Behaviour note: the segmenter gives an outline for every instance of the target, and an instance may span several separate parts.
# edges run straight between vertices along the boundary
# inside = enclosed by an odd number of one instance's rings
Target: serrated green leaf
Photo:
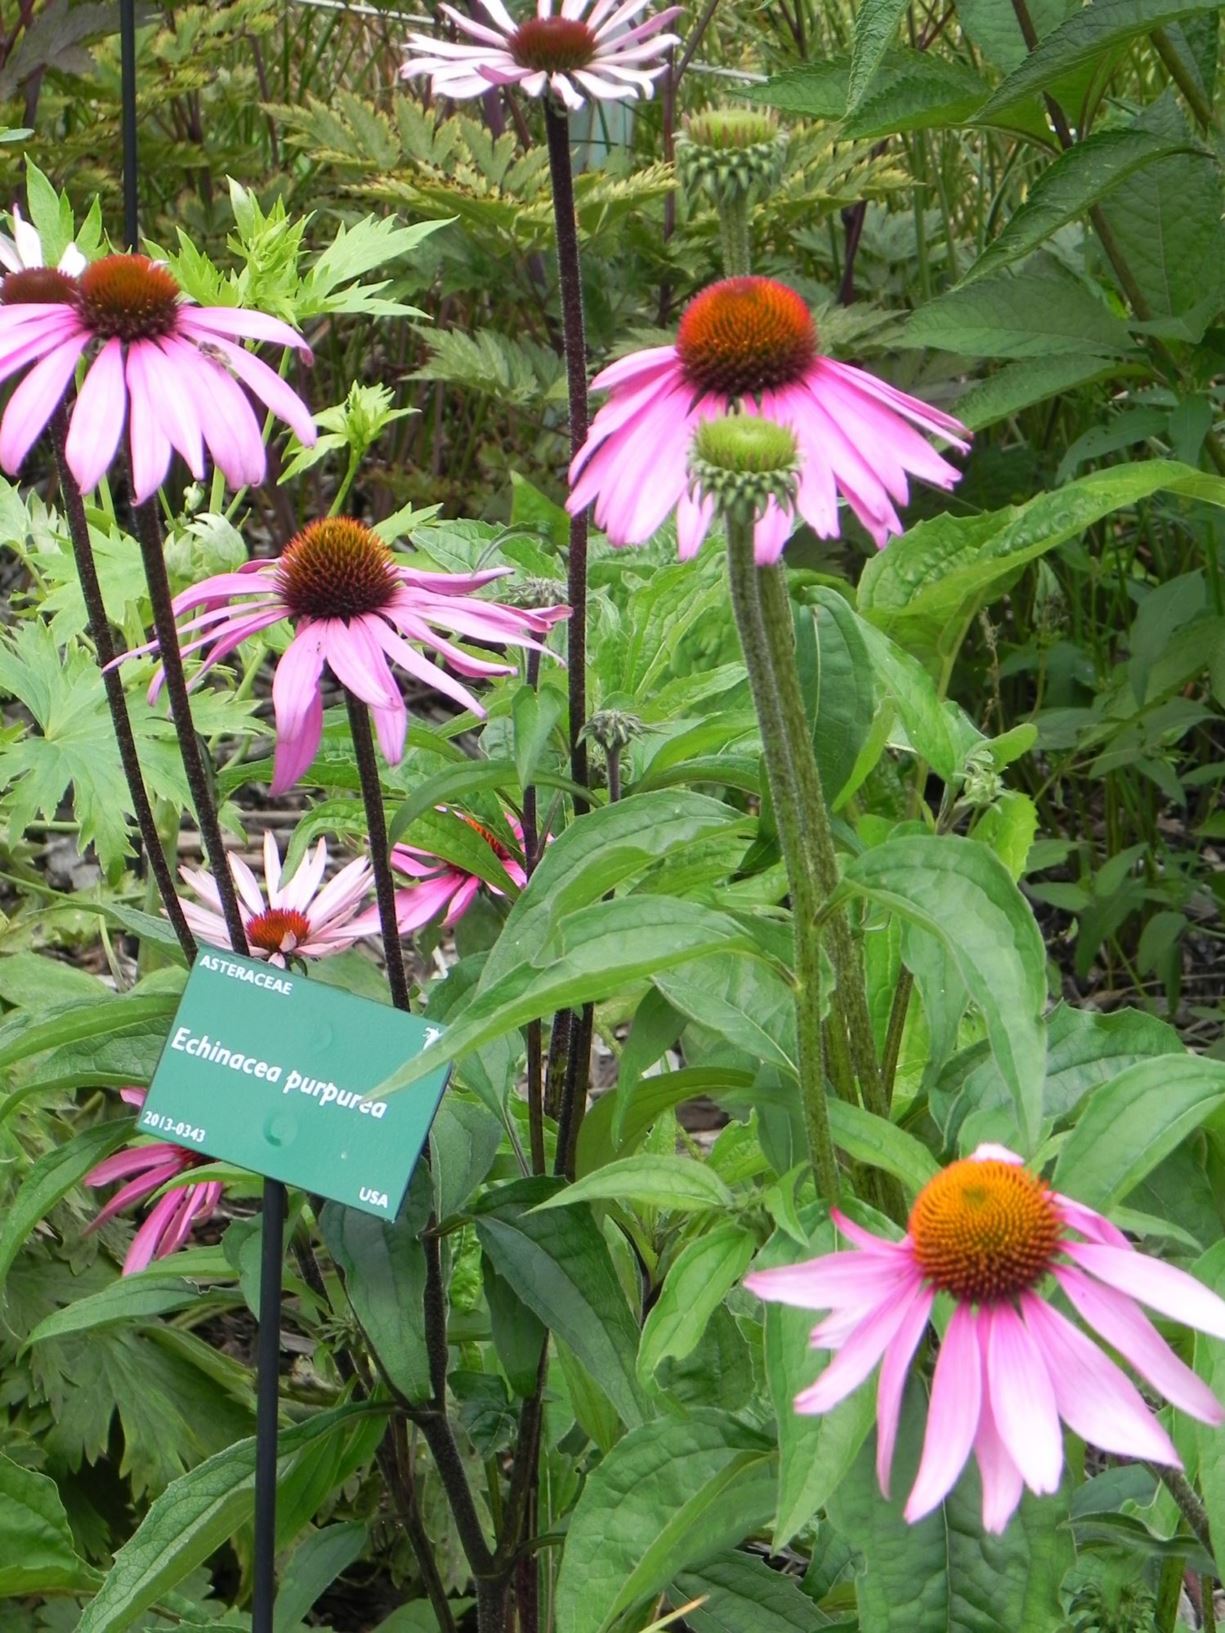
[[[955,288],[918,309],[908,323],[902,339],[903,345],[933,347],[971,356],[1030,358],[1064,354],[1123,355],[1131,346],[1126,325],[1104,302],[1060,262],[1041,254],[1019,272],[1001,272]]]
[[[561,1208],[597,1200],[620,1200],[641,1205],[682,1212],[731,1208],[734,1200],[729,1189],[711,1168],[691,1158],[676,1156],[641,1154],[614,1161],[584,1176],[538,1205],[536,1211]]]
[[[1132,365],[1122,364],[1115,358],[1069,354],[1061,356],[1026,358],[1011,362],[971,387],[956,403],[957,414],[971,431],[979,431],[1028,407],[1083,385],[1093,384],[1121,373],[1134,372]]]

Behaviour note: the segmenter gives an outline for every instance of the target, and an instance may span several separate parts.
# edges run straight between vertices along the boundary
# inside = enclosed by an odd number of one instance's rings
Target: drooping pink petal
[[[272,790],[274,796],[286,792],[309,767],[317,752],[322,732],[322,703],[320,687],[324,658],[322,636],[313,625],[305,622],[278,663],[274,676],[272,694],[277,733]]]
[[[127,346],[126,377],[129,405],[129,436],[134,500],[141,504],[157,490],[167,474],[172,446],[166,432],[166,416],[153,380],[146,366],[146,354],[156,349],[147,341],[138,341]]]
[[[979,1469],[982,1491],[982,1521],[984,1529],[990,1534],[1000,1534],[1005,1530],[1021,1499],[1024,1487],[1022,1475],[1007,1450],[996,1426],[988,1389],[984,1387],[980,1408],[979,1424],[974,1444],[974,1452]]]
[[[915,1352],[928,1324],[934,1299],[931,1290],[921,1287],[912,1294],[909,1309],[893,1340],[886,1350],[880,1368],[877,1396],[877,1438],[876,1463],[878,1482],[883,1495],[889,1497],[892,1458],[896,1441],[901,1402],[907,1375]]]
[[[212,343],[228,361],[233,372],[270,410],[289,425],[304,446],[313,446],[317,438],[315,422],[306,406],[284,379],[255,355],[225,340],[215,339]]]
[[[0,423],[0,467],[12,474],[16,474],[29,451],[64,398],[85,344],[84,336],[73,336],[50,351],[32,367],[13,392]]]
[[[347,621],[341,618],[320,619],[315,626],[322,636],[327,663],[342,685],[368,705],[381,708],[392,707],[400,696],[384,656],[373,636],[371,624],[382,622],[376,616],[362,616]]]
[[[1172,1467],[1182,1467],[1172,1443],[1133,1385],[1115,1364],[1069,1321],[1037,1296],[1027,1292],[1020,1298],[1025,1325],[1042,1351],[1061,1415],[1075,1433],[1104,1450],[1132,1457],[1148,1457]]]
[[[227,307],[195,307],[187,305],[178,308],[177,332],[211,344],[218,337],[228,340],[251,339],[269,342],[292,348],[310,358],[310,348],[302,336],[288,324],[267,314],[253,310]]]
[[[798,1413],[824,1414],[851,1393],[865,1380],[892,1344],[912,1311],[914,1302],[926,1297],[916,1281],[907,1287],[885,1295],[884,1300],[872,1310],[840,1347],[834,1358],[815,1382],[796,1397],[795,1408]]]
[[[1167,1316],[1218,1338],[1225,1339],[1225,1302],[1189,1274],[1161,1261],[1136,1252],[1102,1244],[1070,1242],[1063,1243],[1063,1250],[1072,1260],[1102,1281]]]
[[[1176,1355],[1132,1299],[1070,1267],[1056,1267],[1054,1276],[1076,1310],[1132,1367],[1175,1406],[1201,1421],[1217,1426],[1225,1421],[1225,1409],[1205,1382]]]
[[[966,1305],[958,1305],[950,1320],[936,1363],[923,1449],[918,1472],[903,1513],[910,1524],[924,1517],[940,1504],[957,1481],[977,1436],[982,1390],[982,1359],[977,1317]]]
[[[1063,1448],[1056,1389],[1045,1364],[1045,1352],[1009,1302],[995,1304],[981,1319],[987,1324],[985,1376],[994,1423],[1009,1455],[1029,1487],[1038,1494],[1049,1494],[1058,1488],[1063,1466]]]
[[[865,1293],[865,1274],[882,1272],[878,1263],[867,1264],[858,1253],[833,1253],[796,1264],[751,1271],[744,1279],[744,1285],[762,1299],[815,1311],[837,1308],[845,1304],[859,1302]],[[887,1244],[896,1248],[897,1270],[893,1273],[899,1280],[911,1276],[918,1280],[919,1272],[908,1249],[899,1244]]]

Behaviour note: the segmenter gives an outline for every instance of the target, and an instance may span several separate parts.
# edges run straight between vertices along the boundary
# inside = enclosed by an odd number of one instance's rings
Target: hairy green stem
[[[1173,1499],[1189,1529],[1209,1554],[1214,1555],[1207,1512],[1201,1499],[1186,1475],[1179,1470],[1145,1459],[1144,1466],[1162,1482]]]
[[[837,889],[839,877],[835,846],[795,660],[793,622],[783,566],[777,565],[759,570],[760,593],[771,680],[778,697],[787,749],[790,753],[805,846],[815,877],[821,909]],[[865,1108],[880,1116],[889,1115],[877,1061],[863,971],[845,913],[840,909],[829,916],[829,948],[836,981],[835,1002],[844,1019],[853,1063]]]
[[[761,732],[765,764],[789,881],[795,941],[797,1061],[801,1105],[810,1158],[819,1196],[832,1206],[839,1198],[839,1176],[829,1124],[823,1076],[820,944],[817,902],[807,859],[795,788],[758,591],[759,570],[754,559],[754,526],[751,518],[729,514],[725,517],[731,598]]]
[[[730,277],[747,277],[751,270],[751,243],[749,225],[750,215],[747,199],[742,195],[721,200],[719,207],[720,237],[725,276]]]

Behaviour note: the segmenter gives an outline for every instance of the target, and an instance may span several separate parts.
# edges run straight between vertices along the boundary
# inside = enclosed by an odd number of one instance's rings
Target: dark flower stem
[[[134,506],[134,515],[150,597],[160,658],[164,668],[173,722],[204,849],[219,895],[232,950],[244,956],[248,952],[245,927],[221,832],[210,774],[205,765],[193,719],[163,551],[162,534],[154,500]]]
[[[68,414],[62,404],[51,419],[50,428],[65,512],[87,616],[89,630],[103,682],[121,762],[147,862],[169,920],[187,960],[195,957],[196,943],[184,916],[144,781],[122,682],[117,670],[110,667],[115,657],[109,624],[91,546],[83,497],[64,455]]]
[[[366,705],[346,689],[345,695],[369,835],[369,851],[375,882],[376,895],[390,991],[394,1006],[406,1012],[409,1008],[409,994],[397,922],[394,881],[389,856],[390,849],[377,762],[374,749],[369,711]]]
[[[572,458],[586,442],[589,417],[586,348],[578,232],[576,218],[568,115],[546,99],[544,110],[555,221],[564,349],[568,389],[570,450]],[[571,610],[568,626],[569,733],[572,782],[584,788],[589,786],[588,753],[582,732],[586,719],[587,516],[585,511],[571,518],[569,535],[568,600]],[[576,811],[587,810],[587,803],[576,798]]]

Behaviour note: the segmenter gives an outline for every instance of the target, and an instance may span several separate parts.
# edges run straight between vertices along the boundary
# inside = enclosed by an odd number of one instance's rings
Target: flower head
[[[232,487],[262,482],[266,466],[262,433],[244,386],[309,445],[316,441],[314,423],[305,405],[273,369],[242,346],[243,339],[261,340],[311,353],[296,329],[264,313],[227,307],[200,307],[187,302],[170,271],[142,254],[116,254],[99,258],[71,277],[69,268],[10,271],[0,282],[0,381],[27,370],[0,420],[0,467],[14,474],[66,395],[80,360],[90,352],[90,361],[71,416],[65,451],[69,468],[83,491],[95,487],[113,461],[126,422],[135,500],[146,500],[166,477],[172,451],[178,450],[195,478],[203,477],[205,449]]]
[[[859,369],[822,355],[811,313],[800,296],[781,282],[759,277],[737,277],[709,285],[682,314],[675,345],[652,348],[623,357],[596,377],[592,388],[611,393],[593,421],[588,439],[570,466],[572,514],[595,502],[595,519],[615,546],[647,541],[675,508],[681,559],[695,555],[708,530],[713,508],[690,495],[687,460],[691,439],[699,423],[737,409],[773,420],[793,431],[800,455],[796,509],[820,537],[838,536],[840,494],[880,548],[902,526],[894,506],[909,499],[908,474],[950,489],[960,476],[913,427],[943,436],[964,451],[969,433],[960,422]],[[758,562],[775,561],[786,543],[787,531],[776,526],[757,533]]]
[[[477,657],[438,634],[439,627],[464,639],[543,650],[539,640],[569,609],[559,606],[526,611],[479,598],[473,593],[513,570],[499,567],[462,575],[416,570],[392,551],[374,531],[353,520],[337,516],[308,524],[274,560],[251,561],[235,572],[211,576],[177,596],[174,606],[182,621],[183,654],[209,649],[197,678],[251,636],[286,619],[293,623],[295,635],[277,665],[272,692],[277,734],[272,792],[283,793],[312,764],[322,732],[322,675],[325,663],[339,682],[371,708],[381,750],[390,765],[403,758],[408,714],[391,666],[397,665],[413,678],[482,716],[484,711],[469,690],[420,653],[418,646],[432,648],[461,676],[478,678],[514,672],[508,664]],[[149,695],[155,697],[164,679],[159,672]],[[155,641],[139,651],[157,650]]]
[[[250,956],[284,968],[289,957],[318,958],[343,951],[377,927],[359,912],[374,885],[370,860],[361,857],[350,862],[324,885],[323,881],[329,858],[326,843],[321,839],[313,852],[305,856],[290,879],[283,881],[276,842],[269,830],[264,838],[264,890],[248,865],[238,856],[229,857],[230,872],[244,913],[244,926]],[[193,933],[214,946],[232,947],[216,882],[206,871],[184,868],[179,871],[200,901],[182,900],[184,914]]]
[[[88,1228],[91,1232],[120,1213],[137,1205],[178,1175],[209,1160],[199,1153],[165,1142],[156,1141],[133,1146],[105,1159],[85,1176],[85,1184],[98,1188],[121,1180],[126,1181],[99,1212]],[[134,1236],[123,1265],[124,1276],[144,1269],[155,1260],[168,1256],[182,1246],[194,1226],[210,1218],[223,1192],[220,1182],[204,1182],[177,1187],[158,1200]],[[121,1091],[121,1098],[135,1106],[144,1105],[145,1091],[131,1087]]]
[[[418,847],[400,844],[391,847],[390,858],[393,868],[415,881],[411,887],[396,893],[397,925],[403,935],[420,928],[442,913],[444,926],[452,926],[468,910],[482,886],[496,896],[504,894],[481,877]],[[528,883],[525,867],[493,831],[468,815],[457,813],[487,845],[513,883],[521,889]],[[512,817],[507,821],[521,848],[524,830],[518,820]]]
[[[440,7],[467,39],[456,43],[418,34],[409,36],[409,55],[400,72],[406,78],[429,75],[434,94],[456,99],[477,96],[501,85],[519,85],[529,96],[540,97],[550,90],[568,109],[582,108],[586,95],[603,101],[653,95],[653,82],[665,71],[664,52],[680,43],[677,36],[660,32],[682,9],[674,5],[631,27],[649,0],[563,0],[556,15],[552,0],[537,0],[536,15],[517,23],[501,0],[479,0],[488,22],[475,21],[446,3]]]
[[[45,268],[45,264],[40,237],[36,229],[22,217],[19,207],[14,205],[11,212],[13,234],[11,238],[0,232],[0,264],[9,274]],[[87,265],[85,257],[74,243],[70,243],[62,253],[56,269],[70,277],[77,277]]]
[[[1005,1147],[986,1145],[935,1175],[916,1200],[903,1240],[883,1240],[835,1213],[837,1226],[858,1247],[793,1266],[752,1272],[745,1283],[762,1298],[830,1313],[812,1332],[813,1347],[836,1352],[823,1374],[794,1402],[799,1413],[823,1414],[861,1385],[880,1362],[877,1392],[877,1474],[886,1496],[905,1378],[940,1292],[955,1304],[937,1356],[922,1457],[904,1514],[913,1523],[936,1508],[952,1488],[972,1450],[981,1474],[984,1527],[993,1533],[1004,1530],[1026,1486],[1038,1494],[1056,1491],[1064,1464],[1060,1422],[1105,1451],[1181,1467],[1173,1444],[1127,1376],[1086,1334],[1051,1303],[1044,1287],[1050,1277],[1085,1324],[1180,1410],[1213,1426],[1225,1422],[1225,1411],[1207,1386],[1167,1345],[1139,1306],[1225,1339],[1225,1303],[1187,1273],[1135,1250],[1122,1233],[1099,1213],[1049,1189]]]

